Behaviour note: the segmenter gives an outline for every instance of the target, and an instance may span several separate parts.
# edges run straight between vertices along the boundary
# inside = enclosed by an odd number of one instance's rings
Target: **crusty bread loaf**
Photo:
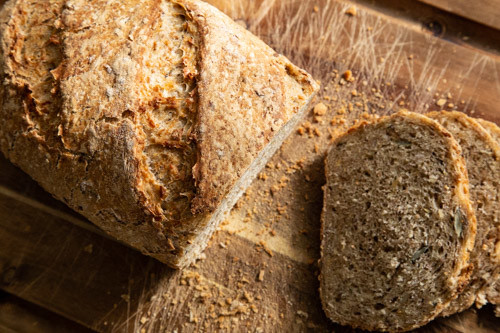
[[[475,245],[470,261],[474,268],[471,275],[471,281],[457,299],[452,302],[448,308],[444,310],[442,315],[447,316],[467,309],[475,302],[478,307],[484,305],[489,299],[493,300],[498,297],[493,291],[492,286],[498,277],[500,267],[497,253],[500,240],[500,198],[499,194],[500,182],[500,146],[482,126],[474,119],[460,112],[441,112],[430,112],[428,116],[440,122],[455,138],[461,146],[466,162],[470,186],[470,196],[477,219],[477,233]]]
[[[324,206],[322,214],[322,228],[320,290],[323,307],[328,317],[334,322],[370,330],[404,331],[423,325],[435,317],[452,301],[467,282],[469,273],[468,259],[474,243],[476,221],[468,197],[468,184],[464,161],[458,145],[449,132],[436,122],[424,116],[407,112],[401,112],[389,117],[384,117],[372,123],[363,123],[336,140],[329,151],[326,161],[326,184],[324,188]]]
[[[116,238],[174,267],[182,267],[190,263],[204,247],[223,216],[303,115],[318,86],[310,76],[210,5],[196,0],[159,1],[77,0],[9,0],[0,13],[0,69],[2,74],[0,140],[1,151],[51,193]]]

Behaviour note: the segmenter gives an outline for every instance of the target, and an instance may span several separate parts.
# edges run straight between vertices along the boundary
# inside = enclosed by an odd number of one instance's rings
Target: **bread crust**
[[[242,177],[251,177],[250,166],[268,150],[269,143],[282,139],[284,125],[301,118],[318,86],[307,73],[299,69],[213,7],[200,1],[168,1],[152,0],[142,4],[132,1],[103,0],[90,3],[82,0],[63,0],[37,1],[9,0],[0,13],[1,36],[0,66],[4,83],[1,92],[2,116],[4,120],[0,126],[1,151],[51,193],[117,239],[174,267],[183,267],[193,261],[242,189],[234,189]],[[165,58],[172,59],[181,53],[182,79],[164,91],[168,94],[180,85],[186,85],[188,92],[177,98],[164,97],[153,85],[163,64],[149,59],[156,55],[149,50],[155,47],[165,51]],[[171,31],[173,37],[164,39],[166,46],[158,45],[154,39],[158,32]],[[183,114],[170,122],[162,120],[170,107]],[[168,42],[179,37],[185,42],[180,48]],[[26,55],[41,57],[33,63]],[[37,46],[34,36],[45,43]]]
[[[490,287],[486,290],[486,295],[488,302],[496,305],[495,315],[500,318],[500,272],[498,272],[494,278],[494,280]],[[489,133],[497,142],[500,146],[500,127],[494,123],[483,119],[478,118],[477,120]],[[497,260],[500,260],[500,239],[497,239],[495,247],[495,253],[494,255]],[[500,191],[500,188],[497,190]]]
[[[466,286],[469,280],[471,268],[468,261],[473,248],[476,231],[476,219],[469,198],[467,173],[464,160],[461,154],[460,147],[447,130],[435,121],[425,116],[405,111],[401,111],[389,117],[383,117],[369,123],[363,122],[351,128],[342,136],[336,139],[332,147],[352,133],[365,127],[389,121],[397,117],[402,117],[408,121],[432,128],[446,140],[450,154],[450,158],[453,162],[455,177],[454,198],[456,207],[460,207],[469,222],[461,239],[453,269],[448,273],[447,277],[449,292],[441,299],[436,301],[433,311],[420,318],[414,318],[413,323],[406,323],[402,322],[392,326],[384,326],[364,320],[357,322],[348,321],[342,318],[333,317],[329,310],[328,299],[331,295],[325,294],[325,278],[333,267],[324,267],[324,258],[330,254],[325,252],[325,230],[327,222],[325,218],[327,205],[324,204],[322,215],[321,246],[320,275],[320,293],[323,307],[328,317],[341,324],[368,330],[403,331],[407,331],[424,325],[433,319],[455,299],[460,291]],[[329,169],[328,156],[325,167],[328,180]],[[325,186],[324,203],[328,201],[328,194]]]
[[[234,25],[230,18],[220,13],[213,7],[203,2],[190,0],[182,2],[198,25],[203,37],[203,46],[201,50],[200,79],[198,85],[200,97],[199,116],[200,125],[197,132],[199,151],[194,173],[197,189],[197,194],[193,201],[193,211],[213,211],[219,204],[232,185],[257,154],[270,140],[278,129],[303,107],[308,96],[314,93],[316,85],[306,72],[294,66],[285,58],[268,47],[259,39],[238,25]],[[222,34],[228,25],[233,25],[232,34]],[[253,106],[254,111],[246,110],[244,106]],[[232,154],[221,154],[221,150]],[[262,114],[255,111],[262,108]],[[265,93],[269,89],[274,93]],[[242,58],[248,59],[242,62]]]

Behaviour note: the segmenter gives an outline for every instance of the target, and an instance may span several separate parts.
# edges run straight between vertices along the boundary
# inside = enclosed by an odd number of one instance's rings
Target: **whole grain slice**
[[[402,111],[390,117],[384,117],[372,123],[364,123],[350,130],[334,142],[326,159],[326,179],[322,224],[320,291],[323,307],[328,317],[334,322],[368,330],[405,331],[424,325],[435,317],[452,301],[467,282],[469,273],[468,259],[474,243],[476,221],[468,197],[468,184],[464,161],[458,145],[449,132],[436,122],[425,116]]]
[[[193,0],[161,1],[9,0],[0,13],[0,70],[4,83],[0,92],[0,147],[5,156],[36,180],[48,191],[114,237],[174,267],[183,267],[191,263],[204,248],[212,233],[239,196],[305,113],[309,102],[319,87],[317,83],[307,74],[215,8],[201,1]]]
[[[494,283],[490,286],[486,292],[488,302],[496,305],[495,311],[495,315],[500,318],[500,274],[499,272],[494,280]],[[476,119],[483,127],[496,141],[500,146],[500,127],[496,124],[492,122],[482,119],[478,118]],[[497,259],[497,263],[500,259],[500,239],[498,239],[495,248],[495,258]],[[496,189],[499,193],[500,196],[500,188]]]
[[[477,233],[475,246],[470,261],[474,268],[471,275],[471,282],[459,296],[448,308],[443,311],[443,317],[468,309],[474,302],[479,308],[489,301],[497,305],[499,295],[494,286],[498,280],[500,269],[498,252],[500,245],[500,146],[478,121],[460,112],[430,112],[428,116],[440,122],[455,138],[459,143],[466,161],[470,186],[470,196],[477,219]]]

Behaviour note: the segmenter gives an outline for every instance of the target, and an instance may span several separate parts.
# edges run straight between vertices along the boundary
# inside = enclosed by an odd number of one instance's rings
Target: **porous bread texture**
[[[490,300],[498,299],[499,295],[494,291],[493,284],[498,280],[500,272],[500,259],[497,252],[500,246],[500,198],[499,194],[500,182],[500,146],[484,128],[474,119],[460,112],[449,112],[441,111],[426,114],[436,120],[448,130],[460,144],[465,159],[468,172],[470,197],[477,219],[477,234],[474,249],[471,255],[470,262],[473,266],[470,282],[461,294],[443,311],[442,316],[448,316],[469,308],[474,302],[479,308]]]
[[[0,13],[0,67],[4,84],[1,91],[0,147],[3,153],[51,193],[116,238],[174,267],[184,267],[195,259],[220,221],[269,156],[274,152],[304,113],[318,86],[307,73],[296,67],[216,9],[201,1],[36,0],[9,0]]]
[[[324,310],[331,321],[367,330],[404,331],[424,325],[438,315],[455,297],[468,281],[469,269],[467,262],[474,243],[476,221],[468,197],[468,183],[464,162],[458,145],[449,132],[436,122],[424,116],[403,111],[392,116],[379,119],[372,123],[363,123],[351,129],[333,143],[326,159],[326,184],[324,188],[324,207],[322,212],[320,294]]]

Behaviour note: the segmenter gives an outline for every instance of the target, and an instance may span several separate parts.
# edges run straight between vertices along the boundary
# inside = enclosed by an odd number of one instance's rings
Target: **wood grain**
[[[480,23],[430,5],[422,1],[406,0],[351,0],[351,3],[356,3],[369,8],[389,16],[395,20],[411,23],[421,27],[420,29],[449,42],[471,48],[478,52],[484,51],[498,55],[500,54],[500,36],[497,29],[484,25]]]
[[[55,333],[63,333],[67,332],[82,333],[91,333],[92,331],[74,322],[56,315],[44,309],[22,300],[6,293],[0,293],[0,331],[7,333],[25,332],[34,333],[44,333],[48,332]]]
[[[323,155],[331,139],[357,118],[372,114],[386,114],[403,107],[422,112],[436,107],[436,100],[444,98],[447,102],[444,107],[469,112],[500,123],[500,115],[497,106],[500,101],[500,59],[494,53],[438,38],[422,27],[422,22],[398,18],[358,4],[356,17],[347,16],[344,11],[353,4],[340,1],[214,0],[215,4],[260,36],[271,45],[314,74],[324,85],[318,100],[328,105],[328,113],[320,118],[310,112],[302,128],[289,138],[245,194],[211,242],[204,258],[183,272],[170,270],[162,264],[108,238],[78,215],[46,193],[27,176],[4,159],[0,161],[0,287],[19,297],[98,331],[137,332],[156,332],[160,330],[191,332],[202,330],[283,332],[324,331],[349,332],[353,330],[332,325],[324,316],[318,296],[317,268],[323,174]],[[500,324],[493,316],[491,306],[478,311],[470,310],[460,315],[438,320],[423,328],[420,332],[496,332]],[[353,70],[354,82],[341,82],[341,74],[348,69]],[[344,124],[332,121],[343,118]]]
[[[439,8],[475,21],[492,27],[496,29],[500,30],[500,2],[492,0],[477,0],[473,1],[463,0],[418,0],[420,1]]]

